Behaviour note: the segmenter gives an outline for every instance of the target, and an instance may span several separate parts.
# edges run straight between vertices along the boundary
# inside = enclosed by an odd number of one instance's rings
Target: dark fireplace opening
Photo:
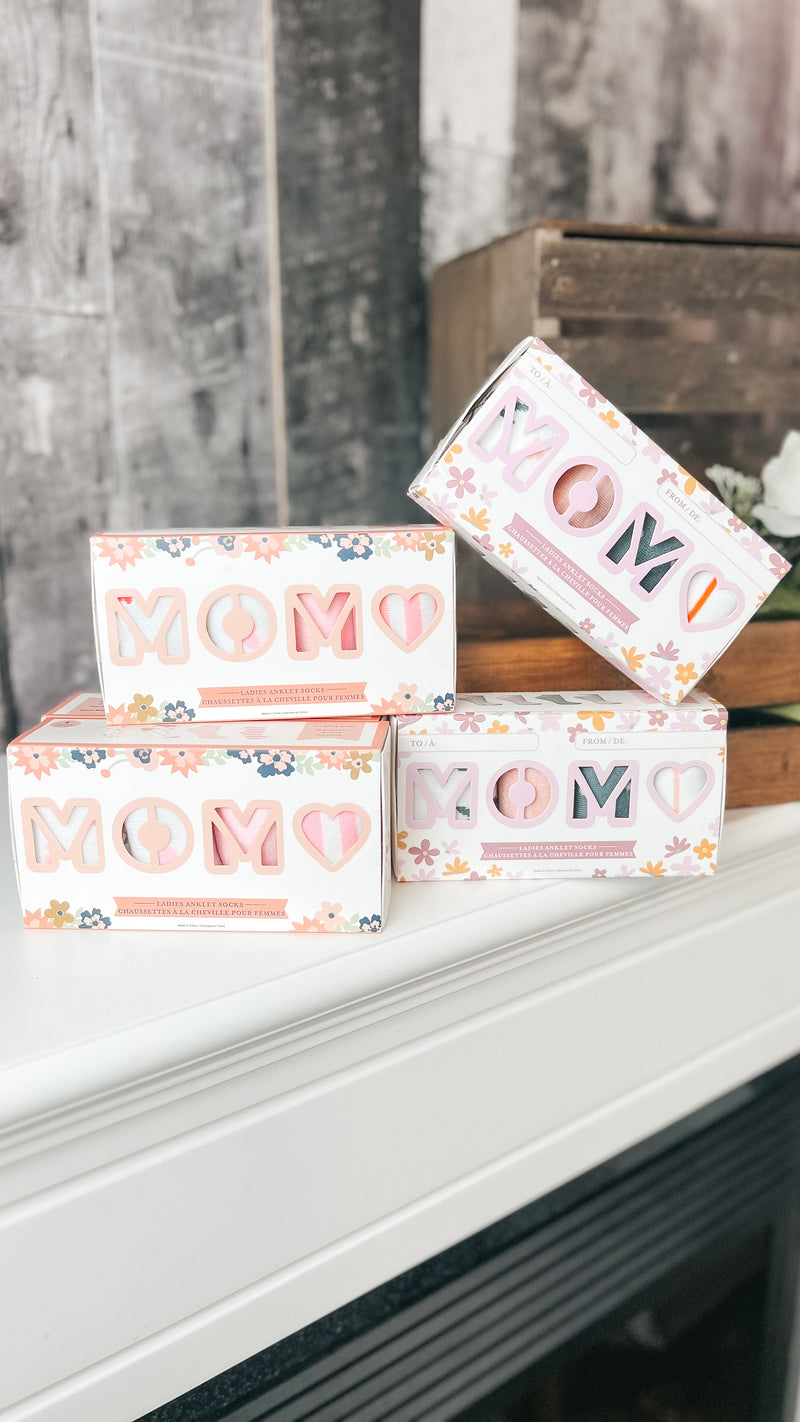
[[[800,1058],[796,1058],[396,1278],[150,1413],[139,1422],[565,1422],[783,1422],[793,1383],[790,1365],[800,1249]]]
[[[532,1380],[520,1375],[498,1393],[459,1414],[457,1422],[752,1422],[758,1415],[760,1364],[769,1263],[769,1235],[764,1231],[702,1261],[694,1261],[676,1271],[648,1304],[590,1342],[568,1349],[558,1365],[551,1364],[543,1379],[539,1368]]]

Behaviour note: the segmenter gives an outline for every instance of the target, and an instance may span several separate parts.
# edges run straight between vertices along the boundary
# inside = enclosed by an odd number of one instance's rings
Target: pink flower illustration
[[[583,380],[581,387],[578,392],[579,397],[586,399],[587,404],[590,409],[594,409],[597,403],[603,404],[607,403],[601,395],[587,381]]]
[[[719,730],[725,729],[728,721],[728,711],[724,708],[720,707],[719,709],[708,713],[703,717],[703,722],[712,729]]]
[[[13,747],[17,767],[24,768],[25,775],[31,774],[39,781],[43,775],[48,775],[57,767],[57,752],[55,748],[26,744]]]
[[[475,494],[476,486],[472,481],[475,476],[474,469],[470,468],[462,472],[456,466],[452,466],[449,471],[451,477],[447,480],[447,488],[453,489],[457,498],[463,498],[465,494]]]
[[[459,725],[459,731],[463,733],[469,731],[473,733],[478,734],[480,730],[480,724],[486,720],[485,715],[471,712],[455,714],[454,719]]]
[[[665,645],[658,643],[655,650],[650,652],[651,656],[658,659],[673,661],[677,661],[680,654],[680,649],[674,645],[671,640]]]
[[[262,559],[269,563],[286,551],[286,535],[270,533],[261,535],[253,534],[244,535],[243,544],[244,551],[251,554],[257,559]]]
[[[675,471],[663,468],[657,480],[657,484],[660,485],[669,482],[677,486],[677,475]]]
[[[669,844],[665,846],[665,857],[670,857],[680,853],[685,853],[690,850],[690,841],[684,838],[680,838],[676,835]]]
[[[140,537],[102,537],[98,540],[100,556],[108,559],[109,563],[123,569],[132,565],[144,556],[144,540]]]
[[[349,754],[349,750],[338,748],[332,748],[330,749],[319,749],[316,753],[316,763],[321,768],[339,769],[344,765],[348,758]]]
[[[433,865],[435,857],[439,855],[440,851],[432,847],[429,840],[426,838],[422,839],[419,846],[409,846],[409,852],[418,866],[424,862],[427,866]]]
[[[170,767],[170,773],[179,773],[187,780],[190,773],[195,772],[202,763],[202,752],[198,749],[189,749],[171,747],[159,749],[160,764]]]
[[[668,712],[664,709],[657,710],[648,712],[649,721],[651,726],[660,727],[664,725],[668,718]]]

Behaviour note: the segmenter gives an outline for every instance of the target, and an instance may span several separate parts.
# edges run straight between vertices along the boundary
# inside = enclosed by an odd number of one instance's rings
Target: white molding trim
[[[800,804],[729,816],[721,871],[712,879],[398,886],[389,933],[296,971],[297,948],[281,935],[260,940],[260,978],[253,979],[252,935],[115,934],[101,959],[96,935],[58,935],[60,950],[77,954],[67,981],[52,956],[57,935],[18,932],[11,899],[0,965],[0,998],[10,1026],[0,1051],[0,1268],[4,1282],[0,1315],[7,1358],[0,1379],[1,1421],[127,1422],[504,1215],[800,1051],[800,966],[795,925],[800,908]],[[141,975],[160,953],[163,981],[143,1005]],[[59,995],[72,1023],[55,1018]]]

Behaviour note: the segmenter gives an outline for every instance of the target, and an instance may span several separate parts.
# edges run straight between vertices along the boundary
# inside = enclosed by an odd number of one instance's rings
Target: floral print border
[[[93,554],[96,561],[104,560],[111,566],[124,570],[147,558],[164,558],[181,561],[191,568],[201,556],[210,553],[229,559],[244,557],[271,563],[282,557],[314,547],[330,550],[341,562],[364,561],[372,557],[387,558],[411,552],[421,555],[427,562],[444,553],[452,534],[449,529],[423,528],[371,533],[362,530],[312,533],[274,532],[207,535],[170,533],[157,537],[141,535],[98,535],[93,541]]]
[[[55,747],[24,743],[10,747],[16,758],[16,766],[39,781],[59,769],[72,769],[76,764],[107,779],[116,764],[130,764],[135,768],[150,771],[167,766],[171,774],[180,774],[186,779],[205,765],[223,765],[233,760],[253,767],[262,778],[291,775],[297,773],[313,776],[317,772],[332,770],[346,772],[354,782],[362,775],[370,774],[380,754],[370,749],[334,748],[303,752],[267,747],[213,747],[205,749],[173,746],[105,747]]]

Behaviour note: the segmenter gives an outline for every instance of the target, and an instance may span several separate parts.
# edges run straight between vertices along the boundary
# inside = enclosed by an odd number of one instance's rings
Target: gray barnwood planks
[[[423,290],[420,269],[420,214],[418,137],[419,0],[341,0],[334,6],[316,0],[275,0],[277,113],[287,443],[291,521],[415,520],[405,489],[422,462],[421,433],[424,382]]]
[[[0,666],[6,734],[37,718],[44,708],[70,689],[93,680],[86,538],[89,531],[106,518],[110,462],[105,260],[103,251],[89,23],[86,0],[36,2],[5,3],[0,34],[0,70],[3,104],[0,134],[0,308],[4,320],[0,359]]]
[[[107,510],[109,432],[107,390],[108,357],[106,325],[101,321],[32,311],[5,315],[4,339],[0,349],[0,465],[3,477],[2,544],[4,576],[4,607],[8,637],[8,677],[20,725],[30,724],[69,691],[96,684],[90,606],[88,535],[104,522]]]
[[[128,0],[103,0],[99,28],[99,69],[102,86],[114,305],[114,382],[117,440],[123,475],[114,517],[133,526],[271,524],[276,516],[270,364],[266,169],[264,149],[264,74],[261,0],[204,7],[133,7]],[[235,14],[229,32],[224,19]]]

